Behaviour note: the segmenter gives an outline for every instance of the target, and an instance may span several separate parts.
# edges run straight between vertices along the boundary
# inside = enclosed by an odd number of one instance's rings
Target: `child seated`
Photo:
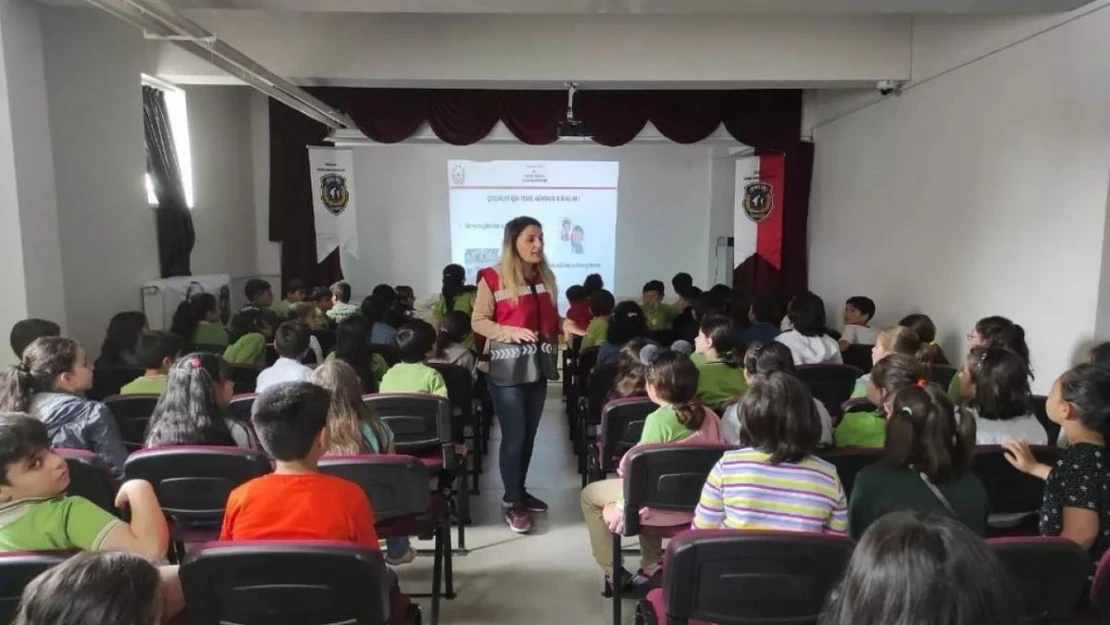
[[[271,309],[281,322],[289,318],[292,305],[305,301],[306,295],[306,286],[302,280],[294,278],[289,280],[285,289],[285,297],[281,300],[273,304]]]
[[[388,426],[370,410],[362,399],[360,381],[353,368],[341,361],[334,361],[317,368],[309,380],[313,383],[332,393],[327,418],[328,445],[325,455],[394,454],[394,435]],[[412,562],[416,555],[407,537],[386,539],[387,550],[386,561],[393,566]]]
[[[974,417],[977,423],[976,444],[981,445],[998,445],[1010,440],[1017,440],[1036,445],[1048,444],[1048,434],[1033,413],[1032,398],[1029,383],[1029,370],[1022,358],[1016,353],[1008,349],[992,347],[975,347],[970,351],[965,363],[958,376],[961,392],[961,415]]]
[[[868,385],[866,397],[875,407],[873,411],[859,411],[849,412],[844,415],[834,431],[834,443],[837,448],[854,447],[880,448],[884,447],[887,429],[886,419],[891,413],[890,403],[895,393],[906,387],[928,382],[927,373],[923,365],[913,357],[897,354],[892,354],[882,359],[872,370]]]
[[[765,344],[751,344],[744,355],[744,375],[746,384],[750,385],[757,376],[765,376],[774,371],[781,371],[792,374],[796,371],[790,350],[784,345],[773,340]],[[740,445],[741,420],[739,396],[736,401],[728,403],[721,417],[723,437],[728,444]],[[831,415],[823,403],[814,398],[813,405],[821,424],[821,434],[819,445],[828,446],[833,445],[833,429]]]
[[[101,349],[100,355],[96,362],[97,367],[136,367],[140,365],[135,353],[136,346],[139,336],[148,329],[148,324],[145,314],[139,311],[126,311],[115,314],[110,320]]]
[[[363,299],[360,308],[360,314],[368,326],[367,339],[371,345],[395,345],[397,329],[384,322],[390,312],[390,304],[382,297],[378,295],[372,295]]]
[[[318,327],[325,328],[332,325],[327,313],[333,307],[333,297],[331,291],[326,287],[317,287],[313,289],[311,296],[311,302],[316,309],[314,313]]]
[[[256,392],[261,393],[270,386],[281,382],[300,381],[307,380],[312,374],[311,368],[300,363],[308,353],[311,335],[307,324],[299,320],[291,320],[281,324],[275,334],[275,348],[279,356],[278,360],[271,366],[260,372],[257,379]]]
[[[327,390],[306,382],[284,382],[271,387],[257,397],[251,419],[263,448],[275,461],[274,473],[253,479],[233,490],[228,498],[220,539],[224,541],[247,540],[331,540],[351,542],[363,548],[376,551],[380,550],[372,508],[365,492],[354,483],[344,479],[318,473],[318,462],[328,448],[327,417],[331,399]],[[383,588],[383,605],[389,606],[389,591],[396,584],[395,580]]]
[[[849,508],[849,524],[852,537],[858,540],[872,523],[889,513],[910,510],[953,516],[981,537],[986,535],[989,506],[986,488],[970,468],[975,447],[975,420],[960,419],[951,401],[939,386],[927,383],[904,388],[893,395],[888,420],[883,462],[873,463],[859,472],[853,487]]]
[[[924,314],[916,313],[907,316],[900,320],[898,325],[912,330],[921,342],[921,348],[917,355],[919,360],[928,366],[933,364],[948,365],[949,362],[940,346],[936,341],[937,329],[931,318]]]
[[[0,414],[0,462],[3,472],[0,487],[0,552],[65,550],[108,551],[126,551],[140,555],[151,561],[159,561],[165,556],[169,540],[169,533],[165,518],[150,483],[142,480],[129,480],[121,486],[115,501],[116,508],[130,507],[131,521],[126,523],[82,497],[64,495],[71,482],[66,460],[53,452],[47,430],[41,422],[24,414]]]
[[[875,344],[875,332],[869,325],[876,309],[874,302],[869,298],[862,296],[853,296],[846,301],[843,318],[844,322],[844,328],[839,343],[842,352],[853,344],[870,345]]]
[[[820,437],[821,424],[812,406],[812,397],[805,385],[794,376],[780,371],[755,378],[740,403],[742,449],[727,451],[712,469],[703,488],[692,527],[702,529],[721,528],[813,532],[843,535],[847,534],[847,502],[835,466],[813,455]]]
[[[664,443],[718,444],[722,443],[719,418],[697,398],[698,371],[686,355],[650,344],[641,349],[640,360],[644,363],[647,395],[659,408],[646,417],[638,445]],[[621,477],[594,482],[583,489],[580,500],[595,560],[604,572],[606,589],[611,589],[614,574],[611,530],[623,524],[620,502],[623,494],[623,482]],[[622,587],[646,584],[661,568],[663,554],[661,538],[640,535],[642,553],[641,569],[635,577],[621,570],[619,583]],[[671,525],[688,523],[690,516],[676,520],[663,518],[670,522],[650,522],[642,513],[642,520],[649,524]]]
[[[257,279],[248,280],[244,288],[247,304],[239,312],[255,310],[259,311],[263,319],[269,327],[274,328],[282,321],[273,311],[274,297],[271,285],[267,280]]]
[[[381,355],[371,352],[366,340],[366,324],[362,316],[356,315],[345,319],[336,326],[336,348],[325,361],[341,360],[354,368],[362,383],[363,393],[378,393],[380,382],[389,368]]]
[[[413,320],[402,326],[398,332],[396,340],[401,361],[389,369],[380,383],[380,393],[427,393],[447,397],[447,387],[441,374],[424,363],[435,354],[436,332],[429,323],[419,320]]]
[[[786,318],[790,320],[791,329],[784,331],[774,339],[790,348],[796,365],[832,363],[842,364],[842,356],[837,342],[826,333],[826,314],[824,304],[820,297],[810,292],[806,292],[794,298],[789,304]]]
[[[713,314],[703,318],[699,325],[699,332],[695,342],[696,351],[705,358],[696,364],[699,371],[698,398],[713,411],[721,411],[727,402],[734,401],[745,392],[747,384],[743,372],[744,353],[739,341],[739,332],[731,318],[724,315]]]
[[[10,333],[10,343],[13,353],[17,359],[21,357],[24,350],[35,340],[42,337],[53,337],[60,336],[61,330],[59,325],[47,320],[32,318],[22,320],[14,324]]]
[[[673,307],[664,303],[665,293],[665,286],[661,280],[651,280],[643,286],[642,299],[642,308],[646,316],[647,326],[650,331],[671,330],[673,325],[673,321],[679,312]]]
[[[606,338],[610,324],[610,317],[615,306],[615,298],[609,291],[602,289],[595,292],[589,296],[589,305],[591,317],[581,344],[581,350],[599,347]]]
[[[646,369],[644,364],[640,359],[640,354],[644,347],[653,343],[648,339],[640,337],[629,340],[619,352],[617,375],[612,388],[606,398],[605,403],[618,399],[637,397],[647,397],[646,386]]]
[[[566,314],[566,318],[570,319],[579,327],[587,329],[593,317],[590,312],[590,306],[589,297],[584,287],[580,285],[573,285],[566,290],[566,297],[569,302],[569,307]]]
[[[158,331],[144,333],[140,336],[136,350],[136,356],[145,370],[144,375],[126,384],[120,389],[119,394],[148,394],[161,395],[165,389],[168,371],[179,358],[184,347],[184,341],[176,335]]]
[[[332,322],[337,323],[359,312],[359,307],[350,304],[351,296],[351,288],[348,283],[340,281],[332,284],[330,288],[331,298],[331,308],[326,311],[326,315]]]
[[[223,356],[226,361],[233,364],[266,364],[266,345],[274,328],[266,320],[261,310],[254,308],[246,308],[237,313],[230,324],[230,335],[232,342],[224,352]]]
[[[166,388],[152,414],[146,433],[144,448],[174,445],[205,445],[236,446],[249,449],[257,449],[257,443],[248,426],[227,417],[227,409],[234,395],[234,386],[227,363],[219,356],[203,352],[196,352],[179,359],[169,372]]]
[[[85,350],[74,340],[62,337],[45,337],[36,340],[24,350],[21,362],[0,375],[0,413],[8,412],[27,413],[45,424],[50,447],[92,450],[110,467],[117,478],[122,476],[127,453],[113,415],[103,403],[86,399],[83,394],[92,387],[93,372]]]
[[[170,331],[185,340],[190,347],[201,346],[225,347],[229,344],[227,331],[220,322],[220,317],[217,300],[214,295],[206,293],[200,293],[180,303],[175,312],[172,321]]]
[[[745,343],[749,346],[755,343],[765,344],[774,340],[781,332],[779,324],[782,317],[779,305],[775,298],[765,295],[757,295],[753,299],[748,312],[748,319],[751,324],[744,334]]]
[[[629,342],[635,339],[646,339],[649,333],[645,316],[643,311],[637,303],[630,301],[620,303],[614,308],[605,338],[598,350],[598,365],[616,361],[623,347]]]
[[[464,342],[466,338],[472,335],[470,316],[460,311],[452,310],[442,318],[435,348],[435,356],[428,362],[450,364],[464,367],[476,380],[476,358],[474,352],[467,347]]]
[[[290,320],[299,320],[305,323],[309,329],[310,333],[314,333],[322,328],[315,314],[317,310],[311,303],[302,301],[291,306],[290,311]],[[321,364],[324,362],[324,356],[321,345],[315,334],[309,334],[309,349],[315,358],[315,364]]]
[[[1003,441],[1007,459],[1015,468],[1045,481],[1039,529],[1042,536],[1060,536],[1070,539],[1089,552],[1094,567],[1110,548],[1110,470],[1107,463],[1105,432],[1110,421],[1110,370],[1095,364],[1081,364],[1056,379],[1046,401],[1046,411],[1049,419],[1061,426],[1070,444],[1053,467],[1038,463],[1029,448],[1029,443],[1018,440]]]
[[[872,362],[873,366],[891,354],[899,354],[911,357],[917,357],[921,348],[921,343],[916,334],[910,329],[903,326],[895,326],[882,330],[877,333],[872,351]],[[853,399],[866,397],[870,374],[865,374],[858,378],[851,397]]]
[[[979,320],[966,336],[968,351],[978,347],[989,347],[1007,349],[1018,355],[1028,371],[1028,378],[1033,379],[1029,348],[1025,338],[1025,332],[1023,327],[1007,318],[999,316],[989,316]],[[957,405],[961,404],[965,398],[960,375],[954,375],[951,380],[949,387],[949,396]]]

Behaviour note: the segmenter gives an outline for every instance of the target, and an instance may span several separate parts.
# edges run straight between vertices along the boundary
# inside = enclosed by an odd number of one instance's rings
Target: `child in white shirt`
[[[844,322],[844,328],[839,344],[842,351],[846,351],[852,344],[875,345],[876,333],[869,325],[876,309],[875,304],[870,298],[862,296],[849,297],[846,302],[843,316]]]

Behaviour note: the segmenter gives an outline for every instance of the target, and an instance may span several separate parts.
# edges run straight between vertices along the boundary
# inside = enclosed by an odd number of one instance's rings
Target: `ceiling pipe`
[[[139,0],[86,0],[91,4],[142,30],[147,38],[169,41],[181,48],[205,60],[256,89],[311,118],[333,129],[354,128],[355,124],[350,118],[294,84],[275,74],[218,38],[164,3]]]

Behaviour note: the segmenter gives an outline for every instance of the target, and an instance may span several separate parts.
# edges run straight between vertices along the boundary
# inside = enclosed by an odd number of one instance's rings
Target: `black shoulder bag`
[[[531,343],[507,343],[490,340],[490,354],[489,377],[490,383],[496,386],[512,386],[533,383],[543,380],[559,380],[557,365],[557,346],[545,338],[542,332],[541,315],[538,293],[535,285],[530,285],[531,294],[535,299],[535,325],[534,329],[539,341]]]

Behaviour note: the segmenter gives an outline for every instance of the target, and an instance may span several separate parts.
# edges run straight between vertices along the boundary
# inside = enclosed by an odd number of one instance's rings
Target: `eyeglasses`
[[[965,335],[966,340],[970,342],[971,341],[975,340],[977,338],[977,334],[973,332],[969,333]]]

